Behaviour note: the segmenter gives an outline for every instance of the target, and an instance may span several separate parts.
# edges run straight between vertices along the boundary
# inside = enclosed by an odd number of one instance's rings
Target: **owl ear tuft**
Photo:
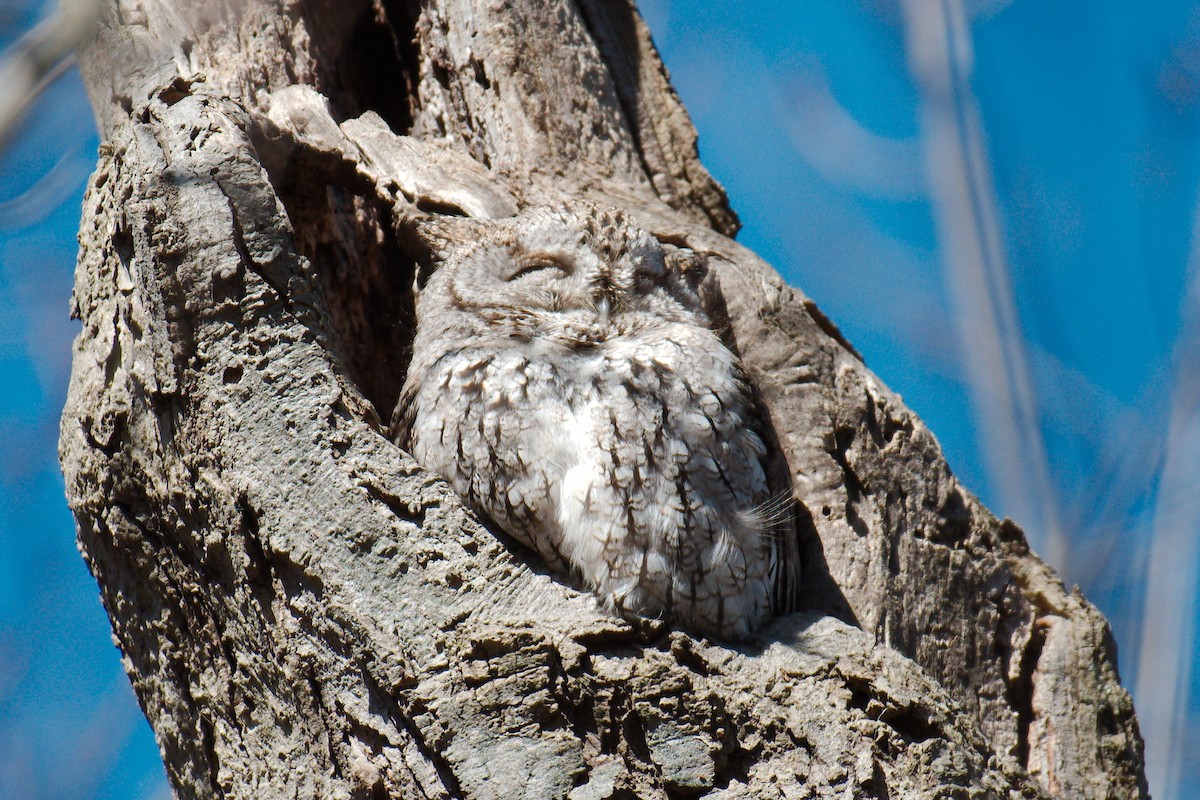
[[[429,278],[436,270],[438,265],[466,243],[477,241],[483,233],[485,223],[462,216],[433,214],[413,220],[409,231],[411,235],[410,241],[415,245],[417,266],[415,283],[418,290],[424,287]]]

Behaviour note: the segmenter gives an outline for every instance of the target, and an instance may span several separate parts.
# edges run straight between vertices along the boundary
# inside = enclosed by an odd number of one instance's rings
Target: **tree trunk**
[[[931,434],[874,375],[816,307],[732,238],[738,221],[696,155],[695,133],[629,0],[294,0],[278,3],[116,0],[80,59],[105,140],[84,204],[73,311],[82,319],[60,448],[83,553],[97,579],[136,693],[156,732],[171,782],[180,797],[546,798],[711,797],[1146,797],[1141,742],[1106,620],[1030,553],[1018,528],[996,519],[952,477]],[[429,265],[415,226],[439,212],[495,217],[569,197],[620,206],[662,240],[710,253],[728,328],[764,399],[797,494],[805,574],[804,613],[782,618],[737,648],[612,618],[482,526],[446,485],[387,440],[385,425],[405,374],[416,273]]]

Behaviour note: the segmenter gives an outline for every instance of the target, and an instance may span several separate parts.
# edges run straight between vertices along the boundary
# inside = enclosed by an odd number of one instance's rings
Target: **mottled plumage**
[[[728,638],[745,635],[771,614],[779,588],[791,595],[796,565],[777,535],[757,414],[742,365],[710,328],[696,291],[679,270],[668,266],[661,243],[614,212],[587,208],[572,210],[535,209],[509,220],[476,223],[469,242],[452,246],[419,294],[414,352],[398,412],[397,435],[421,463],[444,476],[465,499],[514,538],[537,551],[555,570],[577,574],[608,606],[622,613],[667,618],[698,632]]]

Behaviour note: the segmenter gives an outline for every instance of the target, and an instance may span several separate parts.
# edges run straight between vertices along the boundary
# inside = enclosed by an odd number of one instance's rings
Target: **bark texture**
[[[930,432],[877,379],[814,304],[733,239],[738,221],[696,155],[696,136],[635,9],[624,0],[315,0],[243,3],[115,0],[81,60],[105,141],[85,201],[73,312],[82,319],[60,451],[83,552],[98,582],[137,695],[154,728],[179,797],[547,798],[710,797],[1146,797],[1142,745],[1106,621],[1030,552],[1019,529],[990,515],[951,475]],[[808,612],[779,620],[752,641],[732,648],[610,618],[477,521],[448,488],[388,441],[383,430],[405,373],[414,280],[427,263],[416,225],[439,212],[494,217],[569,196],[622,206],[665,242],[709,252],[728,330],[762,392],[798,496]]]

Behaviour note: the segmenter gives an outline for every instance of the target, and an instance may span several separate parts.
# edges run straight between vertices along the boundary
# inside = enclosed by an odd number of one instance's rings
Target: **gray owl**
[[[472,223],[470,239],[451,244],[419,295],[413,356],[396,415],[396,438],[426,467],[443,475],[472,506],[564,575],[577,575],[609,608],[621,614],[668,619],[698,633],[729,639],[747,635],[795,592],[795,550],[780,533],[780,507],[768,487],[760,419],[742,365],[711,328],[694,285],[683,269],[669,264],[662,244],[615,212],[588,207],[570,210],[532,209],[513,219]]]

